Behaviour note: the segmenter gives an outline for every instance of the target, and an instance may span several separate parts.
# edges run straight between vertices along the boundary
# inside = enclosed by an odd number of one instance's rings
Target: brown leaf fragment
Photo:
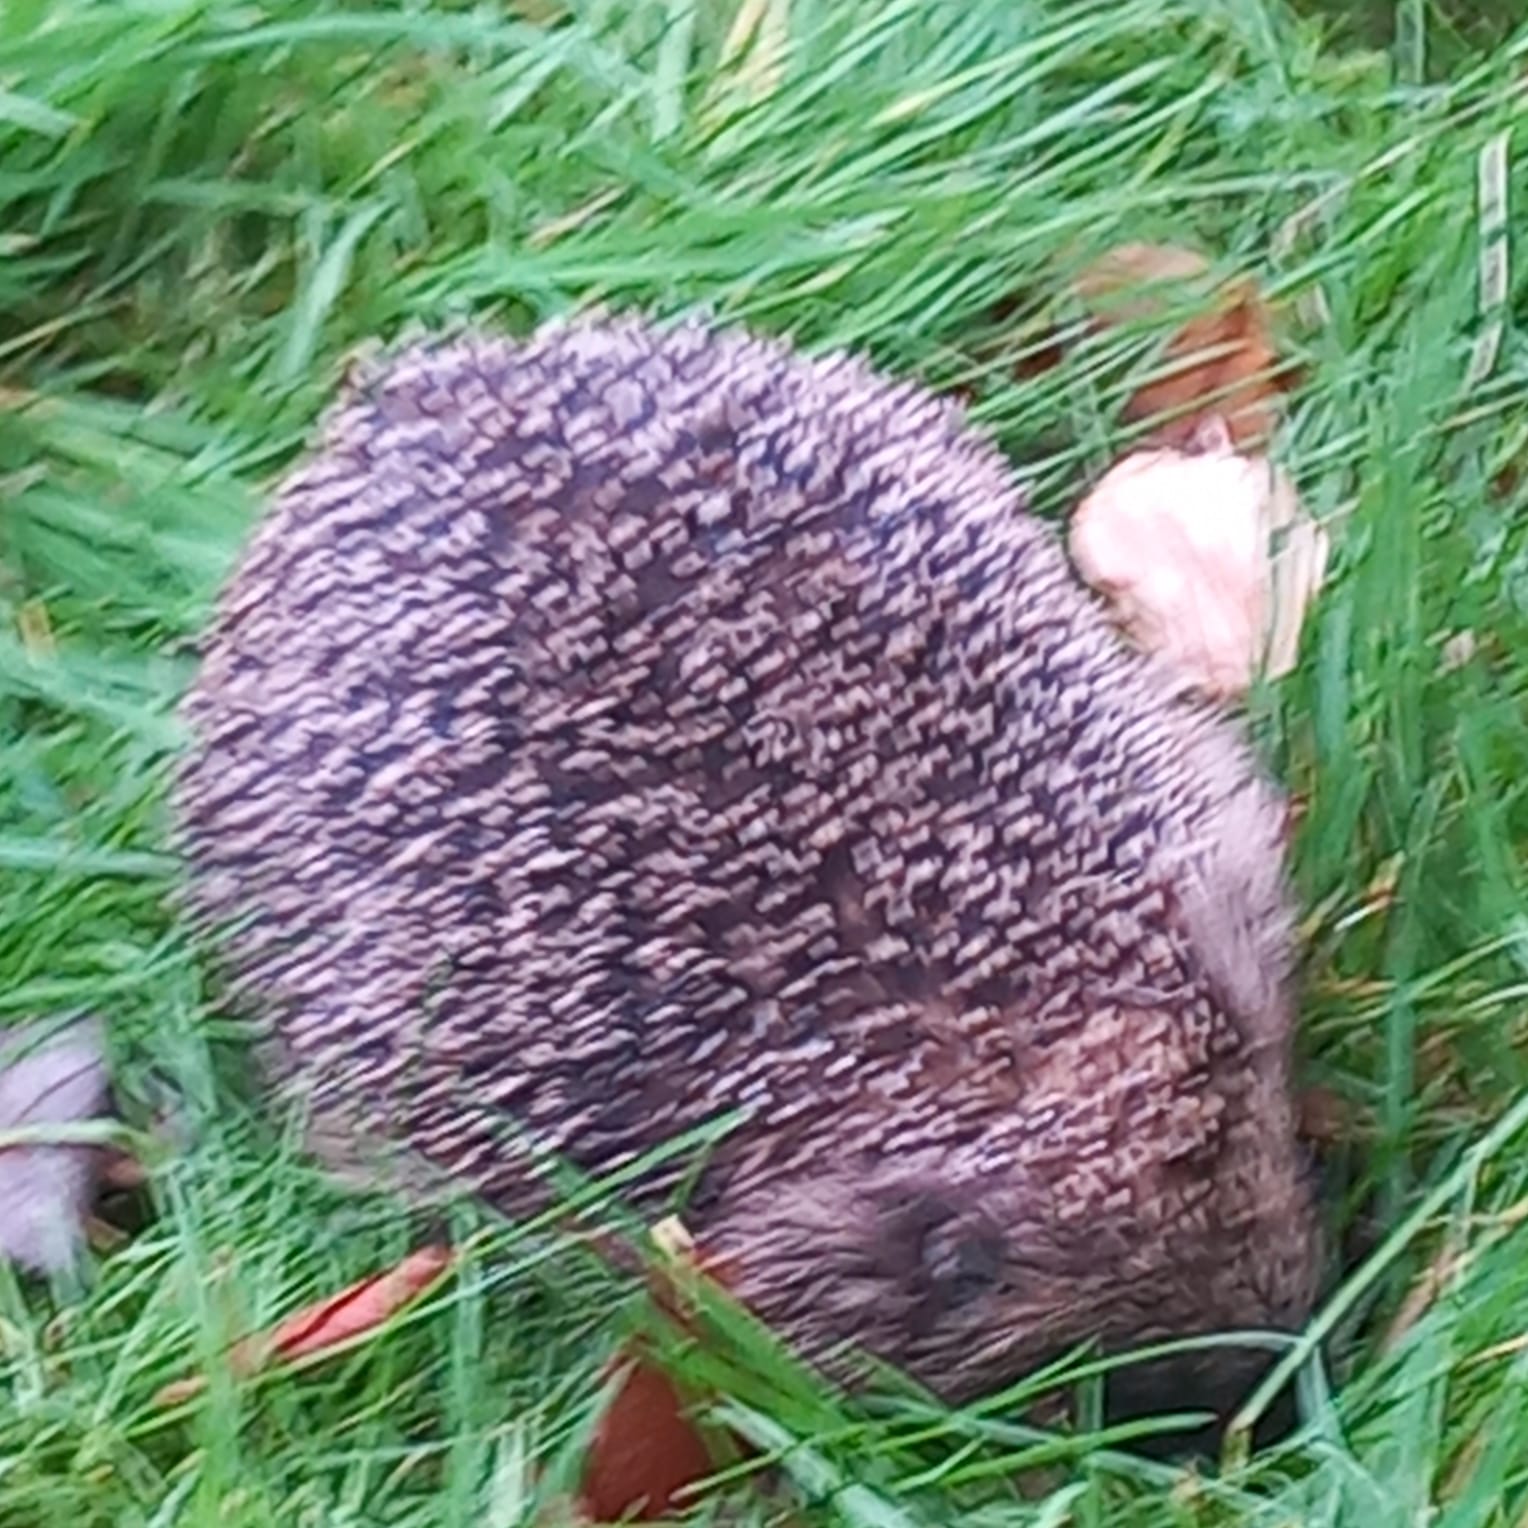
[[[449,1247],[434,1243],[410,1254],[389,1271],[362,1279],[336,1294],[307,1305],[270,1328],[238,1340],[227,1352],[228,1367],[235,1376],[247,1377],[272,1366],[325,1357],[354,1347],[374,1335],[390,1318],[436,1283],[450,1267],[455,1257]],[[177,1405],[199,1393],[207,1383],[205,1376],[192,1376],[164,1386],[155,1398],[159,1405]]]
[[[580,1509],[592,1523],[611,1523],[630,1519],[649,1521],[670,1517],[682,1509],[687,1492],[717,1468],[710,1449],[687,1417],[685,1401],[673,1381],[662,1370],[638,1357],[628,1358],[625,1372],[592,1440],[580,1492]]]
[[[592,1438],[577,1507],[590,1522],[649,1521],[672,1517],[692,1503],[693,1488],[715,1472],[721,1463],[714,1445],[690,1419],[695,1397],[687,1397],[669,1374],[648,1355],[645,1344],[636,1338],[625,1345],[606,1371],[621,1378]],[[672,1277],[655,1273],[650,1286],[655,1305],[684,1329],[690,1330],[684,1287],[696,1277],[709,1278],[724,1290],[731,1284],[731,1268],[699,1252],[681,1222],[670,1218],[652,1229],[652,1239],[672,1267]]]
[[[301,1310],[277,1325],[269,1340],[274,1355],[286,1362],[332,1353],[374,1334],[386,1321],[437,1282],[451,1266],[454,1255],[448,1246],[433,1244],[412,1253],[386,1273],[360,1281],[336,1295]]]
[[[1132,422],[1153,422],[1152,443],[1185,449],[1210,417],[1223,420],[1236,450],[1251,451],[1265,447],[1279,423],[1283,397],[1298,381],[1297,371],[1280,356],[1274,337],[1274,318],[1256,283],[1246,275],[1215,282],[1209,260],[1195,250],[1167,245],[1128,243],[1114,248],[1088,266],[1072,285],[1076,294],[1099,324],[1142,323],[1181,306],[1191,310],[1166,345],[1155,375],[1136,389],[1125,406],[1125,418]]]

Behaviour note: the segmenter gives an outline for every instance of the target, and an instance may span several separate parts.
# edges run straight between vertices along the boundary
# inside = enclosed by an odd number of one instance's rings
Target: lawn
[[[1038,380],[1019,381],[1027,315],[1083,260],[1124,240],[1185,240],[1256,276],[1289,312],[1288,344],[1307,372],[1277,452],[1334,538],[1333,572],[1307,630],[1300,670],[1254,702],[1260,745],[1305,806],[1295,853],[1304,950],[1301,1046],[1307,1074],[1345,1104],[1330,1206],[1353,1251],[1306,1344],[1289,1355],[1303,1426],[1283,1444],[1196,1468],[1143,1461],[1108,1436],[1035,1432],[1014,1397],[951,1415],[910,1396],[850,1407],[763,1354],[731,1417],[783,1453],[797,1522],[854,1525],[1514,1524],[1528,1521],[1528,296],[1523,276],[1528,30],[1476,8],[1455,28],[1411,0],[1377,33],[1273,0],[428,0],[384,6],[296,0],[8,0],[0,9],[0,1022],[83,1009],[106,1019],[121,1094],[135,1120],[172,1098],[178,1147],[156,1166],[153,1220],[70,1285],[47,1289],[0,1268],[0,1526],[520,1524],[575,1466],[599,1396],[598,1367],[640,1307],[573,1251],[461,1210],[478,1235],[462,1270],[374,1344],[304,1373],[235,1384],[212,1360],[229,1337],[400,1256],[418,1234],[397,1204],[326,1184],[254,1108],[239,1074],[243,1034],[175,913],[164,791],[196,635],[267,483],[299,451],[357,343],[468,316],[515,330],[592,301],[673,313],[695,304],[812,346],[853,345],[889,369],[961,390],[1054,516],[1130,442],[1119,409],[1150,353],[1151,333],[1083,347]],[[160,1386],[205,1367],[214,1383],[183,1406],[155,1405]],[[727,1508],[737,1522],[784,1520],[745,1486]]]

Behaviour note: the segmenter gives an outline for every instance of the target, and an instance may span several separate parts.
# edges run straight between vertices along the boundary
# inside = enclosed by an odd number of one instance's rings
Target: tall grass
[[[247,1113],[237,1041],[175,919],[163,802],[177,696],[211,597],[268,480],[299,448],[356,343],[467,317],[516,329],[593,301],[672,312],[697,303],[812,346],[854,345],[895,370],[961,389],[1054,514],[1129,440],[1118,409],[1160,334],[1094,342],[1038,384],[1014,380],[1029,317],[1056,311],[1067,270],[1120,239],[1187,239],[1257,273],[1297,316],[1291,342],[1311,373],[1280,451],[1338,548],[1299,674],[1257,703],[1260,738],[1307,808],[1296,855],[1306,937],[1304,1045],[1310,1070],[1354,1105],[1368,1164],[1335,1213],[1375,1192],[1378,1250],[1332,1299],[1326,1357],[1291,1356],[1306,1426],[1290,1445],[1199,1475],[1143,1462],[1097,1437],[1059,1439],[1024,1428],[1013,1400],[949,1417],[915,1398],[850,1410],[763,1354],[733,1418],[783,1455],[806,1521],[830,1523],[1518,1523],[1528,1511],[1528,1276],[1524,1270],[1528,775],[1528,357],[1521,259],[1502,290],[1480,272],[1499,230],[1481,188],[1506,184],[1512,254],[1521,248],[1528,30],[1417,59],[1429,12],[1413,4],[1392,53],[1337,52],[1328,21],[1297,18],[1277,0],[773,0],[741,41],[731,0],[362,5],[285,0],[14,0],[0,12],[0,1009],[5,1019],[82,1007],[107,1016],[128,1106],[141,1108],[161,1073],[185,1099],[188,1144],[161,1170],[156,1224],[93,1269],[88,1289],[37,1290],[0,1271],[0,1525],[514,1523],[574,1465],[598,1395],[594,1371],[631,1310],[573,1255],[495,1228],[462,1275],[380,1344],[308,1375],[213,1389],[178,1412],[152,1406],[159,1384],[210,1359],[223,1337],[401,1252],[410,1229],[389,1203],[340,1197]],[[738,1521],[779,1514],[744,1491]]]

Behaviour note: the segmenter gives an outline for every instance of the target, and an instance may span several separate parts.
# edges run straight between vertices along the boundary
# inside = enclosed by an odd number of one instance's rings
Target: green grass
[[[1296,855],[1307,933],[1303,1043],[1310,1072],[1358,1109],[1365,1172],[1336,1199],[1339,1217],[1373,1190],[1379,1249],[1332,1298],[1327,1364],[1295,1363],[1306,1426],[1289,1445],[1197,1476],[1021,1426],[1014,1401],[948,1417],[912,1398],[849,1410],[765,1353],[735,1405],[758,1441],[781,1446],[807,1522],[847,1524],[1518,1524],[1528,1506],[1528,1129],[1528,491],[1506,471],[1528,459],[1528,296],[1522,266],[1528,30],[1429,27],[1430,8],[1402,0],[1395,53],[1339,51],[1336,24],[1263,0],[798,0],[780,5],[792,55],[771,91],[722,50],[735,6],[702,0],[368,6],[293,0],[12,0],[0,10],[0,1022],[83,1007],[106,1015],[127,1105],[140,1112],[161,1077],[183,1096],[188,1143],[160,1171],[157,1220],[73,1290],[44,1291],[0,1272],[0,1525],[513,1524],[573,1465],[598,1397],[592,1375],[636,1307],[571,1252],[494,1226],[467,1268],[379,1343],[307,1374],[214,1388],[178,1412],[152,1406],[159,1385],[205,1363],[226,1337],[400,1254],[412,1231],[393,1203],[341,1196],[260,1124],[239,1082],[239,1038],[174,917],[163,786],[194,637],[266,482],[299,448],[355,343],[469,315],[516,329],[593,300],[673,312],[696,302],[810,345],[853,344],[891,369],[974,391],[975,409],[1055,514],[1129,441],[1116,416],[1152,336],[1092,345],[1038,386],[1008,379],[1021,339],[991,318],[1002,297],[1055,291],[1070,264],[1123,238],[1185,238],[1256,271],[1303,316],[1290,339],[1311,373],[1279,450],[1337,546],[1300,672],[1257,706],[1268,757],[1309,804]],[[1503,142],[1516,256],[1506,293],[1481,292],[1481,169]],[[1442,644],[1469,632],[1475,656],[1449,668]],[[743,1492],[737,1520],[770,1521],[776,1509]],[[1427,1271],[1447,1273],[1430,1302],[1407,1299]]]

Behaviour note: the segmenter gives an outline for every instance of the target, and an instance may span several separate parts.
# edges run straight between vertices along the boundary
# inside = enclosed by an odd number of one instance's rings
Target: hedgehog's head
[[[1220,1266],[1173,1270],[1161,1244],[1149,1248],[1122,1225],[1064,1221],[1029,1184],[942,1180],[928,1175],[889,1172],[853,1177],[832,1173],[752,1197],[717,1230],[727,1256],[740,1270],[736,1293],[808,1358],[845,1377],[853,1371],[852,1349],[890,1363],[953,1404],[1001,1390],[1092,1340],[1117,1353],[1196,1332],[1296,1330],[1309,1312],[1315,1249],[1307,1185],[1292,1182],[1283,1211],[1269,1206],[1266,1255],[1228,1247]],[[1183,1355],[1118,1369],[1106,1387],[1110,1416],[1200,1409],[1224,1417],[1244,1399],[1271,1359],[1264,1344],[1188,1349]],[[1282,1243],[1274,1221],[1287,1215]]]

